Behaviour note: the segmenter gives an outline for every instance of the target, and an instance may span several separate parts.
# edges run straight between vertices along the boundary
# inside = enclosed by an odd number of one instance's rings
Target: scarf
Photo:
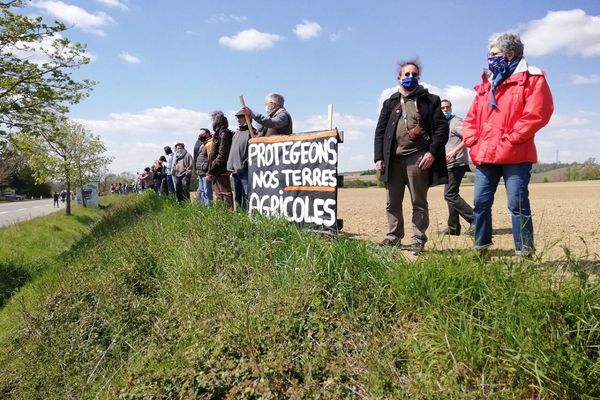
[[[175,151],[175,155],[177,160],[179,160],[183,158],[186,154],[186,150],[184,149],[179,149]]]
[[[500,84],[510,76],[515,70],[521,59],[522,58],[515,58],[509,63],[499,66],[494,72],[492,78],[492,87],[491,94],[489,100],[489,106],[493,108],[497,108],[495,97],[495,93]]]

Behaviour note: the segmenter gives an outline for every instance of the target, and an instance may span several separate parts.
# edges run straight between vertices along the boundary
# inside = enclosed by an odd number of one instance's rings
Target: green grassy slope
[[[216,208],[207,210],[196,205],[178,206],[147,193],[115,208],[61,263],[14,296],[0,315],[0,398],[302,398],[533,398],[591,398],[600,396],[600,370],[598,358],[600,310],[599,283],[586,275],[584,262],[572,259],[545,265],[504,260],[489,264],[470,254],[433,253],[409,263],[395,250],[378,248],[369,243],[342,238],[330,239],[298,230],[282,221],[253,218]],[[568,278],[558,279],[556,270],[569,271]]]
[[[94,208],[74,207],[72,216],[65,216],[64,210],[42,217],[1,228],[0,229],[0,308],[14,291],[41,272],[50,264],[54,263],[56,258],[62,253],[68,250],[72,244],[88,233],[93,222],[100,218],[100,211]]]

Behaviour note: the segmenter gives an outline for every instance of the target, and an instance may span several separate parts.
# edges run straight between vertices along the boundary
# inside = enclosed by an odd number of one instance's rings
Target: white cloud
[[[586,57],[596,56],[600,55],[600,16],[589,15],[581,9],[560,11],[549,11],[544,18],[529,22],[522,30],[521,37],[525,46],[525,54],[540,55],[563,52],[572,55],[580,55]]]
[[[558,157],[559,161],[564,163],[575,162],[581,162],[591,157],[597,158],[600,153],[600,130],[584,127],[563,127],[559,129],[555,129],[549,125],[536,134],[535,142],[538,148],[538,157],[541,162],[552,162],[556,161],[558,150]]]
[[[315,37],[319,36],[322,30],[321,26],[317,23],[303,19],[301,23],[296,25],[293,31],[297,37],[304,40],[308,40]]]
[[[119,54],[119,56],[120,58],[128,63],[135,64],[137,64],[141,62],[141,60],[140,58],[133,55],[128,52],[123,52]]]
[[[424,82],[420,82],[424,87],[428,89],[430,93],[437,95],[442,99],[449,99],[452,103],[453,113],[460,116],[466,114],[475,96],[475,91],[471,89],[456,85],[449,85],[444,88],[440,88],[434,85]],[[384,101],[397,91],[399,87],[385,88],[380,94],[378,98],[379,110]]]
[[[145,142],[137,142],[134,144],[134,148],[141,149],[152,150],[156,150],[159,152],[164,146],[162,147],[159,145],[155,143]]]
[[[93,130],[95,134],[131,134],[165,135],[165,134],[174,136],[191,134],[202,125],[208,125],[210,118],[208,113],[185,109],[175,108],[171,106],[165,106],[163,107],[151,108],[138,113],[110,113],[108,119],[100,120],[78,120]]]
[[[105,5],[109,7],[118,8],[124,11],[128,11],[129,9],[125,3],[129,0],[96,0],[96,1]]]
[[[351,27],[347,27],[343,30],[338,30],[337,32],[331,33],[329,35],[329,39],[332,41],[336,41],[340,39],[345,32],[351,32],[352,30],[352,28]]]
[[[72,48],[65,48],[57,42],[64,38],[60,34],[56,34],[54,39],[46,37],[43,38],[41,42],[32,44],[30,43],[17,42],[14,46],[10,46],[4,49],[6,53],[10,52],[15,56],[23,60],[26,60],[34,64],[41,65],[45,63],[51,63],[51,58],[49,57],[59,51],[63,58],[73,57]],[[86,50],[85,56],[92,62],[96,60],[96,56],[92,53]],[[55,48],[54,44],[58,44],[58,48]]]
[[[100,28],[110,23],[116,23],[107,13],[99,12],[92,14],[84,9],[77,6],[67,4],[61,1],[49,0],[39,0],[31,3],[31,5],[42,10],[56,18],[64,22],[68,25],[72,25],[84,31],[101,36],[106,36],[105,32]]]
[[[239,22],[243,22],[248,20],[249,19],[245,16],[240,16],[229,14],[220,13],[213,16],[208,19],[207,22],[212,23],[226,23],[232,21]]]
[[[173,147],[176,142],[183,142],[188,150],[192,149],[197,137],[198,128],[211,126],[209,113],[169,106],[164,107],[150,108],[138,113],[112,113],[105,119],[100,120],[82,119],[75,119],[90,129],[94,134],[99,135],[107,147],[107,154],[115,158],[109,169],[116,172],[125,171],[141,171],[144,167],[149,165],[160,156],[165,145]]]
[[[333,114],[333,126],[338,128],[343,131],[346,140],[363,139],[366,135],[370,135],[374,130],[376,123],[374,119],[346,114],[342,114],[335,112]],[[308,117],[306,120],[294,121],[294,127],[296,132],[304,132],[322,130],[328,129],[328,119],[327,115],[323,114]]]
[[[278,41],[283,39],[282,37],[276,34],[266,33],[260,32],[255,29],[249,29],[237,33],[236,35],[232,37],[224,36],[218,39],[220,44],[236,50],[247,51],[263,50],[271,47]]]
[[[588,112],[579,111],[574,113],[564,114],[554,114],[551,119],[547,127],[551,129],[556,128],[568,128],[579,127],[589,125],[592,123],[592,119],[596,116],[596,113],[592,113]]]
[[[571,76],[571,82],[576,85],[585,85],[596,84],[600,83],[600,75],[593,74],[586,76],[575,74]]]
[[[371,118],[334,112],[333,117],[333,126],[344,132],[344,142],[339,144],[339,163],[338,167],[339,171],[349,171],[364,170],[373,168],[373,137],[374,131],[377,121]],[[294,120],[294,130],[296,133],[301,132],[307,132],[328,129],[328,118],[326,114],[321,114],[308,117],[304,120]]]

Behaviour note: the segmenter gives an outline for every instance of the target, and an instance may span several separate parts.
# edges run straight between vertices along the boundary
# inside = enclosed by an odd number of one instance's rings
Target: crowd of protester
[[[230,131],[227,116],[221,111],[211,112],[212,131],[208,128],[200,128],[192,150],[188,150],[184,142],[177,142],[174,146],[174,152],[170,145],[164,146],[164,153],[159,156],[151,166],[145,167],[131,186],[133,193],[151,189],[162,196],[174,195],[179,203],[191,201],[190,188],[193,177],[197,179],[198,189],[195,195],[195,200],[208,207],[215,201],[222,201],[229,209],[248,210],[248,141],[253,137],[280,135],[290,135],[292,131],[292,118],[284,107],[284,97],[277,93],[269,93],[265,99],[265,115],[253,111],[246,106],[235,114],[238,127]],[[119,193],[130,193],[124,189],[114,190]],[[253,120],[258,122],[258,127],[251,126]]]
[[[483,82],[476,87],[476,96],[464,120],[452,114],[452,102],[431,93],[419,83],[422,67],[417,58],[401,62],[398,73],[399,89],[383,103],[374,136],[374,162],[387,191],[387,233],[380,245],[399,247],[404,236],[403,200],[405,191],[409,191],[412,209],[412,243],[408,248],[417,256],[424,251],[429,223],[428,188],[444,183],[444,197],[449,206],[448,226],[441,233],[447,235],[461,235],[460,217],[469,225],[465,233],[473,236],[475,248],[484,252],[492,243],[491,207],[500,178],[504,179],[512,225],[516,256],[529,256],[534,252],[533,229],[528,188],[532,164],[538,160],[533,137],[549,120],[553,111],[553,100],[544,74],[540,69],[528,65],[524,57],[524,46],[517,34],[503,32],[489,41],[488,68],[482,76]],[[265,98],[266,115],[259,114],[246,107],[236,113],[237,125],[235,131],[230,130],[227,118],[221,110],[211,113],[212,129],[202,128],[191,152],[180,142],[175,144],[175,151],[165,145],[163,154],[139,175],[135,186],[143,190],[154,190],[161,195],[175,195],[179,202],[190,201],[190,183],[194,174],[198,180],[197,202],[209,207],[213,201],[222,201],[229,209],[248,209],[248,142],[251,137],[292,134],[292,119],[284,107],[284,97],[274,92]],[[466,172],[470,170],[467,149],[475,166],[475,183],[474,206],[470,206],[459,194],[460,184]],[[251,126],[254,120],[259,127]]]

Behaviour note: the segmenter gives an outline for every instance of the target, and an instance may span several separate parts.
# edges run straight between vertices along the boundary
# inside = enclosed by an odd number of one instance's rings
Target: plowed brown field
[[[532,206],[536,248],[544,259],[557,259],[565,255],[565,248],[569,249],[574,255],[596,260],[600,258],[600,181],[586,181],[584,182],[570,182],[530,184],[530,198]],[[338,193],[338,218],[344,219],[343,232],[357,238],[378,242],[384,238],[386,231],[385,207],[386,199],[385,188],[342,189]],[[430,226],[428,230],[429,241],[426,249],[452,249],[471,248],[473,244],[472,239],[467,236],[451,237],[439,235],[439,231],[446,227],[447,205],[443,198],[443,186],[438,186],[430,189],[428,197],[430,210]],[[513,246],[510,217],[506,204],[506,197],[504,187],[499,185],[495,198],[493,210],[494,246],[496,253],[512,255]],[[403,243],[409,244],[412,236],[410,198],[407,190],[404,201],[405,235]],[[462,185],[461,194],[471,205],[473,198],[473,186]],[[466,223],[462,221],[464,231]]]

